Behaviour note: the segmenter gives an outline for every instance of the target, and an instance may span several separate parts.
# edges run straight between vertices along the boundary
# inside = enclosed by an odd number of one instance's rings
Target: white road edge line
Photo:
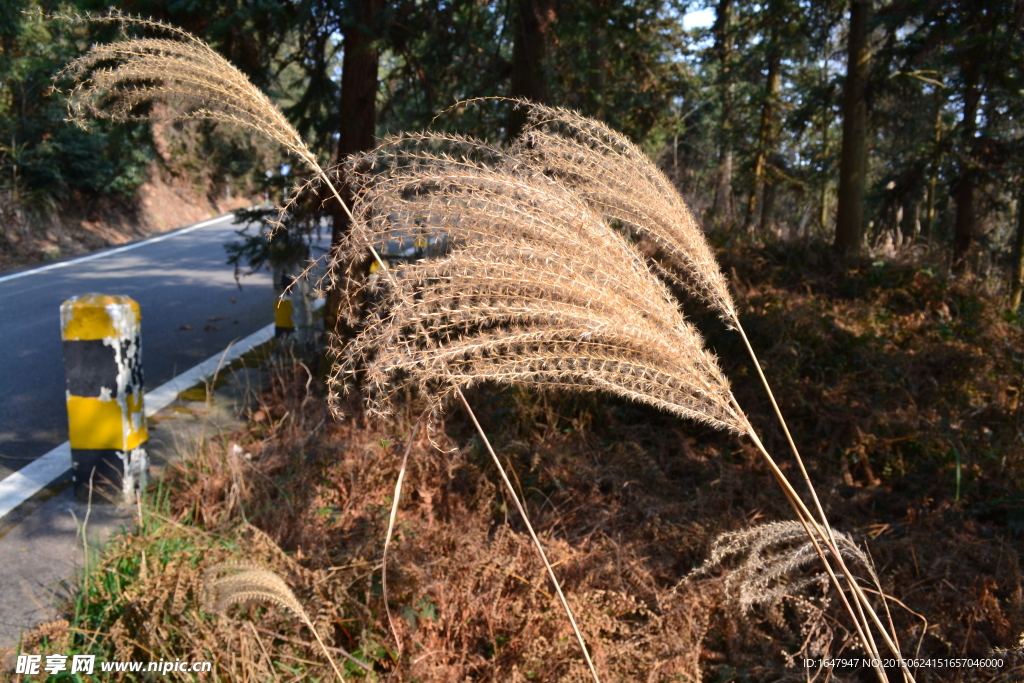
[[[219,366],[225,367],[233,361],[254,348],[274,338],[275,326],[270,324],[233,344],[224,351],[214,355],[192,368],[178,375],[144,396],[145,414],[149,417],[171,404],[181,392],[213,376]],[[0,481],[0,519],[34,495],[48,484],[71,468],[71,445],[66,441],[29,464]],[[190,228],[196,230],[201,225]]]
[[[156,243],[200,229],[232,217],[232,214],[226,214],[191,226],[171,232],[165,233],[149,239],[108,250],[91,254],[77,258],[46,265],[32,269],[0,277],[0,283],[11,280],[88,261],[131,250],[150,244]]]

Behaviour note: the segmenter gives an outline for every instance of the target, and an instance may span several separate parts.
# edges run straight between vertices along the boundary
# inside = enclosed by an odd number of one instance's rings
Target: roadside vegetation
[[[1015,680],[1024,670],[1020,571],[1023,339],[1019,311],[1023,219],[1011,230],[1009,188],[986,180],[981,168],[1018,174],[1008,155],[1020,141],[1007,83],[914,43],[933,39],[931,10],[879,13],[857,0],[850,6],[835,228],[828,231],[830,181],[787,165],[780,117],[780,71],[806,34],[784,35],[767,22],[766,82],[744,213],[732,192],[734,39],[760,20],[781,19],[784,2],[743,15],[733,36],[730,2],[716,6],[715,49],[707,54],[722,116],[713,139],[720,163],[714,176],[680,172],[680,117],[668,158],[664,127],[608,110],[660,160],[664,173],[626,135],[571,110],[500,98],[472,98],[442,112],[440,127],[498,121],[496,106],[510,110],[504,124],[476,139],[440,132],[398,134],[370,150],[375,107],[341,122],[337,146],[317,126],[307,145],[294,125],[251,80],[202,41],[165,24],[115,15],[95,23],[122,27],[122,40],[94,46],[60,73],[73,117],[236,124],[277,143],[315,176],[280,213],[308,200],[333,212],[334,244],[325,285],[327,353],[267,367],[272,379],[244,431],[204,442],[153,490],[136,529],[114,543],[86,573],[69,617],[26,636],[32,647],[84,648],[108,658],[210,660],[222,680],[352,677],[440,680]],[[866,162],[864,111],[873,49],[879,64],[960,65],[948,84],[924,69],[908,74],[927,87],[901,97],[936,95],[935,137],[910,174],[885,183],[908,191],[870,203],[866,183],[891,177]],[[562,65],[540,25],[516,28],[510,94],[548,100],[556,90],[523,64]],[[949,44],[954,53],[990,57],[1017,39],[1000,4],[989,18],[990,44]],[[943,144],[960,144],[947,167],[939,143],[946,88],[959,88],[963,124]],[[363,43],[346,27],[343,69],[378,73],[379,43]],[[698,224],[676,190],[695,191],[713,179],[716,197]],[[383,248],[406,239],[442,247],[420,259],[388,260]],[[937,220],[936,180],[947,171],[956,193],[944,232]],[[902,51],[870,45],[888,23],[914,27]],[[890,655],[920,660],[999,660],[999,666],[882,665]],[[829,49],[841,11],[832,6],[809,23]],[[874,666],[807,669],[805,661],[874,657]],[[800,217],[779,228],[776,207],[802,205]],[[816,187],[821,231],[810,227],[810,187]],[[325,147],[340,166],[329,171],[318,159]]]
[[[346,420],[333,421],[326,407],[324,386],[298,365],[279,367],[250,413],[248,429],[204,442],[149,495],[141,512],[144,523],[112,543],[92,566],[66,624],[50,624],[26,636],[25,651],[93,652],[107,658],[214,661],[214,680],[283,680],[330,677],[330,666],[306,626],[285,608],[258,602],[215,616],[203,591],[209,568],[230,561],[257,562],[287,580],[347,676],[374,678],[336,650],[343,649],[381,676],[397,671],[399,680],[574,680],[587,671],[520,521],[498,485],[492,464],[464,414],[453,409],[437,438],[454,450],[440,452],[422,435],[415,439],[388,565],[390,605],[405,646],[399,661],[383,607],[380,565],[394,483],[419,405],[401,403],[390,422],[368,422],[353,396]],[[786,248],[720,248],[738,283],[737,306],[796,433],[824,504],[836,526],[862,540],[884,582],[894,623],[907,657],[1000,656],[1007,662],[1000,671],[917,670],[917,681],[1016,680],[1024,669],[1015,645],[1021,630],[1021,533],[1024,528],[1020,449],[1012,440],[1022,418],[1022,331],[978,282],[947,286],[927,261],[874,265],[865,259],[836,274],[825,248],[809,246],[794,258]],[[718,535],[788,518],[786,499],[766,482],[769,474],[751,445],[625,400],[484,386],[468,394],[543,539],[600,669],[611,680],[804,680],[799,658],[856,653],[839,607],[816,583],[795,594],[741,609],[742,554],[692,578]],[[785,447],[761,392],[731,333],[708,324],[710,345],[719,351],[738,397],[772,449]],[[952,368],[940,387],[928,380],[937,366]]]
[[[116,30],[42,17],[41,11],[59,11],[62,7],[40,0],[13,0],[0,8],[0,270],[86,252],[170,229],[261,200],[267,187],[280,197],[280,174],[268,180],[264,171],[277,168],[281,157],[260,138],[215,125],[151,127],[146,121],[93,122],[86,126],[69,125],[66,99],[54,88],[53,76],[93,42],[114,39]]]

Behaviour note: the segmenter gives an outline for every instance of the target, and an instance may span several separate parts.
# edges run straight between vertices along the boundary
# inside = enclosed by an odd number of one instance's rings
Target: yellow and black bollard
[[[275,328],[275,336],[294,351],[301,351],[310,346],[316,337],[311,296],[311,288],[307,278],[302,276],[303,266],[298,262],[275,265],[273,273],[274,292],[278,295],[274,306]]]
[[[77,497],[86,497],[90,487],[115,491],[125,503],[133,503],[137,490],[145,486],[149,460],[144,448],[148,435],[143,403],[143,376],[141,359],[140,310],[135,300],[123,295],[88,294],[67,299],[61,306],[61,324],[67,387],[67,407],[74,482]]]
[[[293,319],[293,307],[292,302],[289,298],[281,299],[279,298],[275,300],[275,336],[280,337],[292,334],[296,328]]]

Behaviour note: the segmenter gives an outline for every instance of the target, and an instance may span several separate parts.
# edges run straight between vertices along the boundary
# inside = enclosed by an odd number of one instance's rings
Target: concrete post
[[[313,310],[310,284],[306,278],[299,277],[302,272],[302,267],[294,262],[289,264],[276,266],[273,271],[274,290],[278,297],[275,301],[275,337],[291,336],[290,342],[297,344],[302,348],[312,343],[315,338]]]
[[[281,337],[293,333],[295,329],[293,318],[293,308],[290,298],[281,299],[276,297],[274,310],[275,324],[275,337]]]
[[[137,490],[145,487],[149,461],[144,446],[148,438],[143,402],[143,373],[141,360],[140,311],[138,304],[128,296],[119,295],[87,294],[69,299],[61,305],[61,323],[67,387],[66,393],[70,443],[76,495],[81,498],[87,496],[91,480],[94,489],[112,489],[125,504],[134,502]]]

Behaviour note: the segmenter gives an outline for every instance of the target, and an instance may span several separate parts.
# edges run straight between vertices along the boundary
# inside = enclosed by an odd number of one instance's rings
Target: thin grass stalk
[[[359,667],[369,675],[375,675],[374,669],[342,648],[338,647],[327,647],[328,651],[339,654],[355,665]],[[312,647],[312,643],[295,638],[267,629],[260,627],[254,627],[256,631],[266,634],[278,639],[307,647]]]
[[[327,658],[339,681],[343,682],[345,679],[333,657],[317,631],[311,619],[304,612],[299,615],[305,623],[307,627],[313,634],[322,651]]]
[[[824,529],[814,521],[813,516],[755,433],[751,431],[749,435],[769,465],[806,530],[843,602],[854,621],[864,645],[874,661],[873,665],[882,682],[886,682],[888,679],[880,663],[881,657],[868,625],[872,620],[889,648],[900,661],[900,666],[910,681],[915,680],[904,663],[899,648],[890,637],[880,619],[842,558],[841,554]],[[822,539],[829,551],[835,557],[855,599],[854,603],[856,610],[847,601],[842,586],[817,542],[816,535]]]
[[[387,562],[389,549],[396,520],[407,463],[413,444],[422,420],[423,415],[417,421],[414,426],[405,449],[398,477],[397,477],[385,540],[382,561],[382,595],[389,624],[398,646],[398,656],[400,657],[403,647],[401,639],[395,626],[390,609],[388,599],[387,574]]]
[[[771,404],[776,417],[783,431],[805,483],[809,491],[821,520],[822,524],[827,531],[833,544],[835,544],[835,537],[808,473],[802,458],[779,407],[769,384],[764,374],[760,363],[739,320],[738,315],[734,317],[734,324],[742,339],[746,349],[753,362],[759,378]]]
[[[867,547],[865,548],[870,564],[869,569],[875,582],[877,590],[861,588],[861,591],[866,591],[877,593],[882,599],[882,603],[888,622],[890,631],[894,633],[896,632],[890,609],[888,603],[889,596],[883,590],[877,575],[873,559]]]
[[[834,554],[844,575],[850,583],[852,592],[856,599],[858,613],[865,619],[864,610],[871,616],[887,645],[900,662],[900,666],[910,681],[914,680],[912,675],[904,663],[898,644],[892,640],[857,583],[853,579],[852,574],[846,566],[841,554],[836,551],[838,547],[831,527],[812,483],[801,456],[755,353],[737,316],[734,319],[736,329],[739,333],[752,360],[762,384],[769,398],[777,419],[784,432],[793,455],[819,515],[825,532],[822,536]],[[767,458],[767,452],[758,439],[757,444]],[[873,656],[877,658],[877,649],[872,640]],[[882,600],[888,614],[888,609],[883,595]],[[870,628],[866,632],[870,639]],[[822,554],[823,563],[826,560]]]
[[[563,608],[567,615],[592,676],[596,683],[600,683],[599,677],[579,628],[557,578],[542,546],[535,532],[524,507],[482,427],[460,388],[456,387],[455,392],[471,419],[489,454],[497,467],[502,479],[518,510],[540,555],[556,591]]]
[[[330,180],[327,174],[320,166],[311,154],[311,159],[307,161],[315,172],[327,186],[345,213],[349,220],[350,224],[356,221],[350,209]],[[387,267],[372,244],[368,245],[368,248],[371,254],[382,271],[387,271]],[[294,197],[289,204],[295,201]]]
[[[752,429],[748,434],[768,464],[798,518],[838,593],[843,604],[852,619],[859,638],[873,660],[878,659],[879,653],[867,626],[868,622],[858,601],[856,609],[850,603],[843,588],[818,540],[817,535],[821,536],[830,552],[836,557],[840,557],[838,549],[831,544],[828,537],[823,534],[809,511],[779,467]],[[876,669],[882,683],[888,683],[883,670],[879,673]],[[848,582],[852,582],[853,578],[847,570],[844,574]]]

